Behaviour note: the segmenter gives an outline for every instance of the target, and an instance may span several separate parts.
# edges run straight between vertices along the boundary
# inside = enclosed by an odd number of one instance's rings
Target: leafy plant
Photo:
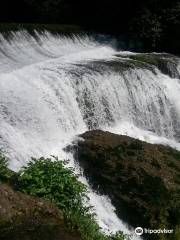
[[[9,180],[13,173],[12,171],[8,169],[8,158],[6,157],[5,156],[0,149],[0,182],[3,182]]]
[[[78,176],[74,174],[72,167],[67,169],[65,161],[61,161],[57,158],[49,159],[51,158],[44,159],[46,158],[34,159],[34,157],[30,163],[19,172],[18,183],[18,189],[23,192],[35,196],[47,199],[56,204],[63,211],[66,222],[68,226],[72,229],[78,229],[81,235],[82,239],[87,240],[121,240],[123,239],[122,235],[118,237],[114,235],[112,238],[101,233],[100,229],[95,219],[95,215],[90,212],[91,207],[87,203],[88,199],[87,194],[87,189],[85,185],[78,180]]]
[[[86,186],[77,180],[77,177],[70,168],[65,168],[65,162],[54,159],[54,162],[50,159],[40,158],[39,160],[33,159],[29,162],[28,166],[23,168],[20,172],[20,176],[18,181],[20,187],[23,192],[36,196],[46,198],[54,202],[61,208],[69,208],[76,207],[80,208],[82,204],[83,199],[87,196],[85,195],[86,191]]]
[[[130,238],[126,235],[125,235],[120,231],[116,233],[111,235],[110,238],[112,240],[124,240],[126,237],[126,240],[130,240]]]

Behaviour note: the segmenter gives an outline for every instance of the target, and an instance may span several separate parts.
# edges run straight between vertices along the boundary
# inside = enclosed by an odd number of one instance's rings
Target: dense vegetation
[[[87,240],[123,240],[124,236],[120,233],[114,234],[116,235],[107,236],[101,233],[100,229],[91,210],[91,206],[88,205],[87,188],[83,183],[79,182],[77,176],[73,173],[73,169],[66,167],[66,163],[57,159],[58,158],[50,159],[41,158],[39,159],[32,159],[32,161],[17,174],[14,173],[8,169],[7,164],[7,159],[0,152],[0,182],[8,182],[12,184],[15,189],[24,193],[30,195],[41,198],[46,199],[58,206],[63,212],[66,220],[66,224],[72,231],[75,230],[79,232],[82,239]]]
[[[8,160],[6,156],[5,158],[5,156],[0,149],[0,183],[6,181],[7,181],[13,176],[13,172],[12,171],[8,169]]]
[[[142,48],[149,50],[169,51],[180,55],[180,4],[179,0],[128,0],[124,1],[116,0],[90,0],[92,1],[72,0],[23,0],[15,1],[5,0],[3,8],[1,5],[0,16],[0,21],[5,22],[48,23],[73,24],[80,25],[89,29],[107,32],[125,36],[125,40],[129,39],[133,39],[133,43],[137,46],[137,42],[142,44]]]

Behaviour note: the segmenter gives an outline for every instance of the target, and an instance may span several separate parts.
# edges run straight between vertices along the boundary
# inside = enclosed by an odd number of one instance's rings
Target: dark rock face
[[[51,204],[47,202],[15,191],[9,186],[5,184],[1,184],[0,187],[0,239],[3,240],[66,240],[80,240],[79,235],[71,232],[65,227],[63,216],[62,212],[57,208]]]
[[[120,217],[135,226],[139,225],[149,228],[156,229],[164,227],[168,229],[176,229],[178,235],[178,229],[180,222],[180,201],[179,197],[180,189],[180,152],[166,146],[149,144],[126,136],[121,136],[107,132],[97,130],[84,133],[81,136],[85,141],[79,141],[74,148],[75,156],[84,170],[84,173],[89,180],[93,188],[109,196],[115,206]],[[178,239],[178,236],[172,235],[163,235],[163,239]],[[156,239],[161,239],[160,235],[156,235]],[[154,235],[149,238],[153,239]]]

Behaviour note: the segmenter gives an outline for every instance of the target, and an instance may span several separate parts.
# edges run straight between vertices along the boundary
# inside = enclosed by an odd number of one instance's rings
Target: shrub
[[[130,238],[126,235],[125,235],[121,232],[117,232],[117,233],[110,236],[110,240],[124,240],[126,237],[126,240],[130,240]]]
[[[4,155],[0,152],[0,175],[1,177],[6,173],[7,169],[7,160]]]
[[[88,199],[87,194],[87,190],[86,186],[82,183],[78,181],[78,176],[73,173],[73,168],[66,168],[66,162],[58,160],[57,158],[51,159],[39,158],[41,159],[34,159],[34,157],[30,163],[19,172],[18,183],[18,189],[23,192],[35,196],[47,199],[56,204],[63,211],[66,222],[68,226],[72,229],[78,229],[81,235],[82,239],[87,240],[123,240],[122,235],[107,236],[102,233],[101,232],[93,214],[90,212],[91,207],[87,204]]]
[[[5,157],[1,150],[0,151],[0,182],[8,181],[12,175],[13,173],[12,171],[8,169],[8,158]]]
[[[20,172],[20,176],[18,180],[19,186],[23,192],[36,196],[46,198],[57,204],[60,208],[64,209],[76,207],[81,208],[82,206],[82,201],[86,196],[86,186],[77,180],[77,177],[70,168],[65,168],[65,162],[54,159],[55,161],[48,159],[40,158],[39,160],[33,159],[29,162],[28,166],[23,168]]]
[[[43,158],[37,159],[33,158],[28,164],[27,166],[22,168],[20,172],[17,174],[8,169],[8,159],[0,151],[0,182],[7,182],[7,181],[20,191],[26,194],[46,199],[50,201],[60,208],[63,211],[66,224],[72,230],[76,229],[80,232],[82,239],[87,240],[124,240],[124,237],[122,233],[113,234],[109,236],[106,235],[101,232],[94,215],[91,211],[91,206],[88,205],[87,189],[86,185],[78,181],[78,176],[74,173],[72,168],[66,168],[66,161],[61,161],[56,158],[52,159],[48,158],[47,159]]]

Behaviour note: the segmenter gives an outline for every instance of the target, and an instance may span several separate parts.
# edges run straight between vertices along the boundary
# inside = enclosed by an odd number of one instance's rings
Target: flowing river
[[[77,135],[92,129],[98,129],[107,130],[119,134],[124,134],[152,143],[161,143],[180,149],[180,80],[177,75],[180,74],[180,59],[176,58],[176,61],[170,58],[167,66],[172,75],[165,74],[152,64],[141,64],[133,58],[137,53],[117,50],[115,40],[102,40],[85,35],[73,36],[53,35],[49,32],[30,34],[26,31],[12,32],[7,39],[0,34],[0,148],[4,150],[11,160],[9,167],[16,171],[33,157],[56,155],[61,159],[70,159],[70,164],[78,170],[71,155],[62,150],[75,139]],[[94,207],[98,221],[103,230],[114,232],[120,230],[126,233],[130,233],[134,231],[124,223],[116,216],[114,208],[109,199],[94,192],[89,188],[90,202]],[[81,180],[88,184],[86,179],[82,176]],[[133,235],[131,239],[139,239]],[[154,53],[156,57],[162,55]]]

